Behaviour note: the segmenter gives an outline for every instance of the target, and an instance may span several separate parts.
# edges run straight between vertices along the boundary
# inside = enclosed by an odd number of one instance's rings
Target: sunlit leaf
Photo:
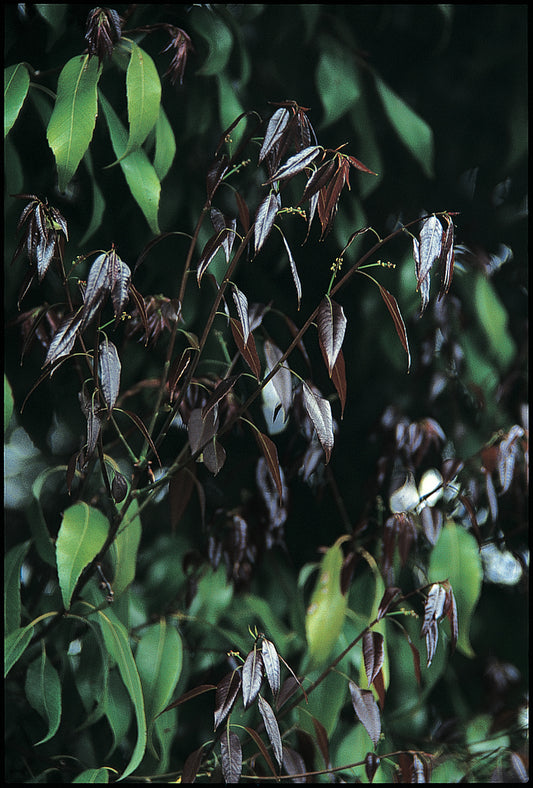
[[[277,721],[271,706],[263,699],[261,695],[257,695],[258,707],[262,717],[268,737],[271,743],[276,760],[281,768],[283,756],[281,735]]]
[[[75,172],[92,139],[97,115],[97,84],[103,68],[97,59],[85,55],[72,57],[65,65],[59,76],[56,102],[47,129],[47,140],[54,153],[58,174],[58,186],[60,191],[64,191]]]
[[[155,154],[153,162],[153,166],[159,180],[163,181],[172,166],[176,151],[176,143],[173,129],[162,106],[160,106],[159,113],[155,129],[156,142],[155,147]]]
[[[118,532],[110,548],[109,554],[113,567],[113,578],[112,587],[117,600],[135,579],[138,550],[142,533],[142,525],[139,513],[139,504],[137,499],[133,499],[130,503]],[[118,508],[122,511],[122,506],[119,502]]]
[[[130,59],[126,75],[126,82],[129,128],[129,135],[126,150],[121,156],[126,156],[133,150],[141,146],[157,122],[160,112],[161,86],[158,72],[152,59],[145,51],[134,42],[132,42]]]
[[[27,67],[24,63],[19,63],[4,69],[4,137],[6,137],[15,122],[27,96],[30,82],[30,78]]]
[[[306,612],[305,627],[309,653],[313,664],[320,666],[327,660],[342,630],[347,606],[347,598],[341,591],[341,575],[343,560],[343,555],[341,546],[342,536],[333,546],[328,549],[321,561],[319,573],[310,602]]]
[[[8,634],[4,640],[4,677],[6,677],[13,666],[23,654],[33,636],[34,630],[34,626],[31,624],[24,627],[17,628]]]
[[[254,646],[247,656],[242,669],[242,691],[244,708],[247,709],[255,700],[260,690],[263,676],[263,661],[261,652]]]
[[[330,377],[336,362],[337,357],[343,342],[347,323],[343,308],[326,295],[320,303],[317,318],[318,333],[320,346]]]
[[[278,211],[281,207],[281,201],[278,193],[274,191],[270,191],[259,206],[256,214],[254,235],[255,241],[255,254],[258,253],[272,229]]]
[[[242,770],[242,751],[240,741],[237,735],[228,728],[226,728],[220,739],[221,747],[221,756],[222,768],[225,784],[234,784],[239,782]]]
[[[421,299],[421,310],[420,315],[424,312],[429,302],[430,284],[430,278],[431,270],[435,262],[440,259],[442,247],[442,240],[443,232],[441,223],[436,216],[430,216],[424,222],[420,231],[419,239],[413,238],[413,255],[415,263],[415,269],[417,280],[417,289],[420,293]]]
[[[103,546],[109,530],[109,523],[106,517],[98,510],[80,501],[64,511],[56,542],[56,555],[59,583],[65,608],[69,609],[72,596],[78,580],[83,570],[96,556]]]
[[[326,458],[326,465],[329,461],[334,444],[333,423],[330,402],[322,397],[317,391],[304,381],[303,386],[303,394],[304,404],[308,414],[315,428],[319,440],[324,450]]]
[[[354,710],[357,717],[364,727],[373,743],[375,748],[379,742],[381,731],[381,723],[379,710],[371,690],[361,690],[352,680],[349,684],[350,693]]]
[[[40,657],[30,663],[26,674],[25,689],[26,696],[30,704],[46,722],[48,726],[48,732],[42,739],[36,742],[34,746],[42,744],[52,738],[58,730],[61,719],[62,708],[61,703],[61,685],[58,673],[47,656],[43,645]]]

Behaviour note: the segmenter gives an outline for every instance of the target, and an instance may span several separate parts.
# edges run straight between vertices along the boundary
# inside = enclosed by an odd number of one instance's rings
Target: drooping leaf
[[[99,347],[98,366],[98,370],[102,397],[107,408],[108,414],[112,411],[119,393],[120,385],[121,364],[116,347],[106,336]]]
[[[40,741],[35,742],[35,746],[42,744],[52,738],[58,730],[61,719],[62,708],[61,703],[61,683],[57,672],[47,656],[43,645],[41,656],[30,664],[26,673],[25,690],[26,696],[30,704],[46,722],[48,726],[48,732]]]
[[[346,404],[347,394],[347,386],[344,357],[341,349],[338,354],[333,368],[331,377],[339,398],[341,406],[341,419],[343,418],[344,410]]]
[[[197,73],[206,76],[216,75],[223,71],[229,59],[233,45],[233,36],[230,29],[219,14],[211,6],[196,6],[191,9],[190,22],[193,28],[205,41],[208,47],[208,55]]]
[[[163,709],[158,716],[168,711],[181,705],[191,699],[212,690],[216,690],[216,686],[211,684],[206,684],[204,685],[200,685],[185,693],[178,698]]]
[[[276,110],[269,121],[259,156],[260,163],[276,145],[280,140],[285,131],[291,116],[289,110],[283,107]]]
[[[254,741],[259,749],[271,771],[274,776],[277,774],[276,769],[268,751],[263,741],[259,735],[254,729],[244,726],[246,731]]]
[[[158,215],[161,186],[160,181],[153,166],[142,148],[133,151],[126,157],[122,158],[127,146],[127,134],[112,107],[103,94],[99,91],[99,100],[107,122],[114,152],[117,157],[131,193],[144,215],[153,234],[159,235]]]
[[[442,225],[436,216],[430,216],[424,222],[420,231],[419,239],[413,238],[413,255],[415,263],[415,269],[417,280],[417,289],[420,293],[421,299],[421,309],[420,314],[423,314],[429,302],[430,284],[430,278],[431,270],[435,262],[440,259],[442,246]]]
[[[286,419],[292,405],[293,397],[291,373],[289,369],[282,365],[272,378],[271,380],[284,412],[284,418]],[[280,349],[270,340],[266,340],[264,344],[264,351],[269,372],[273,370],[283,355]]]
[[[337,357],[343,342],[347,323],[343,308],[327,295],[326,295],[320,303],[317,317],[319,343],[330,377],[336,362]]]
[[[30,545],[30,539],[16,545],[7,552],[4,557],[4,629],[6,634],[20,627],[21,605],[20,593],[21,573],[21,568],[25,557]]]
[[[112,585],[115,597],[117,600],[134,580],[136,572],[137,557],[142,531],[142,526],[137,499],[133,499],[129,504],[118,532],[109,550],[110,559],[113,566],[113,578]],[[118,507],[122,513],[123,506],[119,503]]]
[[[204,446],[202,453],[202,459],[205,466],[213,475],[217,475],[224,465],[226,458],[226,454],[225,450],[215,436]]]
[[[397,334],[407,355],[407,370],[409,373],[411,362],[411,358],[407,334],[406,328],[396,299],[388,290],[378,283],[379,291],[392,317]]]
[[[128,416],[135,424],[149,445],[151,450],[156,458],[161,467],[161,460],[158,453],[155,445],[151,436],[143,422],[135,412],[124,409],[120,409],[120,411]]]
[[[313,716],[312,720],[318,746],[322,755],[326,768],[330,765],[329,745],[327,732],[323,724],[317,718]]]
[[[65,510],[59,530],[56,542],[56,555],[59,583],[65,608],[69,609],[72,595],[78,580],[83,570],[96,556],[103,546],[108,533],[109,523],[106,517],[98,510],[81,501]]]
[[[230,317],[230,326],[234,340],[241,355],[259,382],[261,375],[261,365],[259,357],[257,353],[254,336],[250,333],[245,342],[242,324],[238,321]]]
[[[285,180],[291,178],[298,173],[305,169],[317,156],[323,150],[321,146],[309,146],[290,157],[285,164],[278,169],[268,180],[266,184],[270,184],[278,180]]]
[[[262,654],[254,644],[254,648],[249,653],[243,665],[242,672],[242,691],[244,708],[246,709],[254,702],[260,690],[263,676],[263,663]]]
[[[237,735],[227,727],[221,737],[221,757],[223,777],[226,784],[234,784],[239,782],[242,770],[242,751],[240,741]]]
[[[234,670],[223,677],[216,687],[215,699],[214,728],[216,730],[230,712],[241,686],[241,676],[239,671]]]
[[[438,297],[439,300],[448,293],[452,280],[454,268],[454,227],[452,219],[446,213],[443,218],[445,222],[445,229],[442,243],[442,247],[440,265],[443,270],[441,278],[441,284]]]
[[[326,661],[339,637],[343,626],[347,605],[347,599],[341,590],[341,576],[343,560],[342,546],[343,536],[330,547],[322,558],[316,583],[306,614],[305,627],[309,653],[312,663],[318,667]]]
[[[352,703],[356,716],[363,725],[375,748],[379,742],[381,731],[381,722],[379,710],[371,690],[361,690],[353,681],[349,681],[349,686]]]
[[[29,625],[15,629],[6,636],[4,640],[4,677],[6,677],[13,666],[23,654],[33,636],[34,630],[33,623]]]
[[[380,758],[376,754],[372,752],[368,752],[365,757],[365,771],[368,781],[371,783],[379,766],[380,762]]]
[[[218,251],[223,247],[228,235],[228,230],[225,228],[217,232],[207,241],[200,256],[197,267],[197,280],[198,286],[200,286],[202,278]]]
[[[49,364],[53,364],[61,358],[68,355],[71,351],[74,345],[82,322],[81,307],[78,311],[64,318],[59,325],[53,339],[50,344],[43,366],[44,367]]]
[[[87,55],[73,57],[65,64],[59,77],[56,102],[47,129],[47,140],[54,153],[58,174],[58,186],[60,191],[64,191],[75,172],[92,139],[97,115],[97,85],[103,68],[98,60]]]
[[[130,293],[131,271],[128,265],[117,257],[118,265],[116,275],[111,287],[111,296],[115,318],[115,326],[117,325],[122,315],[123,309],[129,298]]]
[[[216,232],[225,234],[224,235],[223,247],[227,263],[229,263],[232,248],[234,243],[236,232],[236,219],[229,219],[222,214],[222,212],[215,208],[212,208],[210,212],[210,217]]]
[[[239,317],[242,328],[244,347],[246,347],[250,331],[248,301],[244,293],[241,291],[234,285],[232,289],[232,293]]]
[[[319,440],[324,450],[327,465],[330,458],[334,443],[333,423],[330,402],[324,398],[313,388],[305,381],[303,383],[303,399],[306,410],[315,428]]]
[[[392,603],[401,592],[401,589],[397,587],[387,587],[380,602],[378,610],[377,619],[379,620],[385,616],[388,610]]]
[[[25,101],[28,91],[30,82],[30,78],[27,67],[24,63],[19,63],[4,69],[4,139],[14,124]]]
[[[271,476],[276,486],[279,496],[279,500],[283,501],[283,486],[276,444],[266,435],[255,428],[254,434],[264,457]]]
[[[149,133],[154,127],[159,117],[160,111],[161,85],[158,72],[152,59],[145,51],[134,42],[132,42],[130,59],[126,74],[126,82],[129,128],[129,135],[126,150],[121,156],[127,156],[131,151],[141,147]]]
[[[202,758],[204,745],[201,745],[200,747],[192,752],[187,757],[183,766],[182,777],[182,782],[185,784],[190,784],[194,783],[202,762]]]
[[[291,782],[296,783],[305,783],[306,779],[305,775],[306,771],[305,763],[301,755],[295,750],[284,745],[283,746],[283,766],[287,774],[292,776]]]
[[[259,206],[256,214],[254,235],[255,243],[255,254],[258,253],[272,229],[278,211],[281,207],[281,200],[279,194],[275,191],[271,190]]]
[[[273,643],[264,637],[261,642],[261,648],[263,663],[265,669],[265,673],[274,698],[277,698],[280,688],[280,665],[278,653]]]
[[[363,658],[369,687],[371,686],[383,665],[384,658],[383,635],[376,631],[366,630],[363,636]]]
[[[310,199],[318,193],[327,184],[337,168],[336,159],[330,159],[313,172],[306,185],[299,204],[301,204]]]
[[[155,149],[155,154],[153,164],[154,169],[160,182],[166,177],[172,165],[176,151],[176,144],[174,132],[166,114],[162,106],[160,106],[159,113],[155,129],[156,142]]]
[[[287,253],[289,260],[291,271],[297,294],[297,307],[299,311],[300,307],[302,293],[302,288],[300,279],[297,271],[296,264],[289,246],[284,234],[282,232],[282,237]]]
[[[263,699],[261,695],[257,696],[259,710],[263,720],[268,737],[272,746],[274,755],[279,766],[281,767],[283,758],[282,743],[279,727],[274,713],[270,705],[267,701]]]
[[[192,454],[194,454],[204,446],[215,435],[218,425],[218,420],[215,412],[211,409],[204,419],[201,408],[194,408],[191,412],[187,426],[189,442]]]
[[[96,312],[102,305],[111,288],[111,281],[109,269],[109,255],[104,253],[98,256],[91,265],[87,279],[87,283],[85,287],[81,330],[84,330],[91,322]]]

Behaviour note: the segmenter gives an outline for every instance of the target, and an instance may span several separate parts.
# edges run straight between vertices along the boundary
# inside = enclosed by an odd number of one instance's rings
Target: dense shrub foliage
[[[525,200],[525,6],[124,5],[111,9],[69,4],[17,4],[6,9],[5,119],[6,355],[5,392],[5,622],[6,780],[10,782],[229,782],[505,782],[527,780],[527,514],[528,450]]]

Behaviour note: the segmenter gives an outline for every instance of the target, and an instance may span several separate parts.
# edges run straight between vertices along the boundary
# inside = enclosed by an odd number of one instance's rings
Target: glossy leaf
[[[374,753],[370,752],[365,755],[365,771],[368,781],[371,783],[379,766],[380,762],[380,758]]]
[[[291,271],[297,294],[297,305],[298,311],[300,308],[302,293],[302,288],[300,279],[297,271],[296,264],[289,246],[284,234],[282,232],[282,238],[288,257],[290,265]]]
[[[286,419],[292,404],[293,397],[292,386],[291,372],[286,366],[282,365],[272,378],[271,380],[284,412],[284,418]],[[266,340],[264,344],[264,351],[269,372],[273,370],[282,356],[281,350],[270,340]]]
[[[347,323],[343,308],[326,295],[320,303],[317,318],[318,334],[320,347],[331,378],[335,363],[343,342]]]
[[[268,751],[263,741],[259,735],[254,729],[244,726],[246,731],[254,741],[265,760],[271,771],[272,775],[276,776],[277,774],[276,769]]]
[[[104,253],[99,255],[93,262],[89,271],[85,288],[81,330],[84,330],[91,322],[96,312],[103,304],[105,299],[111,288],[111,282],[109,268],[109,255]]]
[[[250,333],[249,311],[248,306],[248,301],[244,293],[241,291],[234,285],[232,289],[232,294],[237,310],[242,329],[244,347],[246,347]]]
[[[229,263],[230,257],[236,234],[236,219],[227,219],[217,208],[212,208],[210,214],[211,221],[216,231],[224,234],[223,246],[226,262]]]
[[[98,366],[101,393],[109,414],[112,411],[119,393],[120,383],[121,365],[117,350],[114,344],[106,337],[99,347]]]
[[[55,156],[58,174],[58,186],[60,191],[64,191],[76,171],[79,164],[88,147],[93,135],[97,114],[97,87],[102,68],[97,59],[85,55],[74,57],[67,62],[59,76],[56,102],[47,129],[47,140]]]
[[[235,343],[241,355],[259,382],[261,375],[261,365],[259,357],[257,353],[255,342],[253,334],[249,334],[245,343],[244,331],[241,323],[230,316],[230,326]]]
[[[160,181],[153,166],[142,148],[133,151],[126,157],[122,158],[127,146],[127,135],[121,123],[113,109],[102,93],[99,93],[100,103],[108,125],[113,149],[128,184],[131,193],[144,215],[153,234],[159,235],[158,215],[161,186]]]
[[[454,227],[452,219],[448,215],[444,215],[445,227],[442,243],[441,258],[440,263],[443,270],[440,289],[438,297],[439,300],[448,293],[452,280],[454,268]]]
[[[59,530],[56,542],[56,556],[59,582],[63,600],[66,610],[70,607],[71,598],[79,578],[83,570],[96,556],[104,544],[109,528],[109,523],[106,517],[98,510],[80,501],[65,510]]]
[[[323,187],[327,185],[330,179],[334,175],[337,165],[335,159],[330,159],[313,172],[309,178],[301,198],[300,203],[301,204],[315,196]]]
[[[279,108],[274,113],[269,121],[259,156],[259,163],[265,158],[271,150],[275,149],[275,147],[280,140],[284,133],[291,116],[289,110],[285,108]]]
[[[431,553],[428,575],[429,580],[437,583],[448,579],[453,591],[457,607],[458,632],[457,647],[462,654],[471,657],[475,655],[470,642],[470,623],[481,592],[483,569],[478,545],[474,537],[462,527],[449,520],[442,529],[437,542]]]
[[[274,191],[270,191],[259,206],[256,214],[254,234],[255,254],[257,254],[263,245],[271,231],[278,211],[281,207],[281,200],[278,193]]]
[[[19,63],[4,69],[4,136],[5,138],[13,126],[25,101],[28,91],[30,83],[30,78],[27,67],[24,63]]]
[[[396,299],[388,290],[378,283],[379,291],[392,317],[397,334],[407,355],[407,371],[409,372],[411,364],[411,358],[407,334],[405,324]]]
[[[25,557],[30,545],[30,539],[16,545],[7,552],[4,557],[4,629],[6,634],[20,627],[21,607],[20,591],[21,575],[21,568]]]
[[[6,677],[13,666],[25,651],[33,636],[34,628],[32,624],[15,629],[6,636],[4,640],[4,677]]]
[[[388,611],[392,603],[396,598],[397,596],[401,594],[401,589],[397,587],[387,587],[380,602],[377,616],[378,620],[384,617]]]
[[[344,357],[341,349],[337,356],[331,375],[332,380],[338,395],[341,406],[341,420],[343,417],[347,396],[347,386]]]
[[[158,72],[152,59],[146,52],[134,42],[132,42],[130,59],[126,75],[126,84],[129,127],[129,135],[126,150],[121,156],[127,156],[131,151],[141,147],[149,133],[154,127],[159,117],[160,111],[161,85]]]
[[[318,155],[323,149],[319,146],[310,146],[298,152],[288,159],[286,163],[279,168],[269,179],[266,183],[270,184],[278,180],[285,180],[292,177],[306,168]]]
[[[436,216],[430,216],[424,222],[420,231],[419,239],[413,238],[413,255],[415,263],[415,269],[417,280],[417,288],[420,292],[421,300],[421,308],[420,315],[424,312],[429,302],[430,284],[430,278],[431,270],[435,262],[440,259],[442,246],[442,225]]]
[[[198,286],[200,286],[202,278],[218,251],[223,248],[228,235],[228,229],[223,229],[216,232],[206,243],[200,256],[197,267],[197,280]]]
[[[272,746],[274,755],[279,766],[281,767],[283,757],[281,736],[278,724],[275,715],[269,703],[258,694],[258,707],[263,720],[268,737]]]
[[[262,653],[254,646],[247,656],[242,669],[242,691],[244,708],[247,709],[255,700],[260,690],[263,676],[263,664]]]
[[[261,650],[263,663],[265,670],[266,677],[274,697],[277,698],[280,688],[280,665],[278,653],[273,643],[264,637],[261,642]]]
[[[112,586],[116,600],[120,597],[133,581],[135,577],[138,550],[142,533],[141,519],[138,512],[139,506],[137,499],[133,499],[130,503],[121,525],[109,551],[109,555],[114,568]],[[122,511],[122,504],[117,507]]]
[[[35,742],[35,746],[42,744],[52,738],[58,730],[61,719],[61,683],[57,672],[49,660],[43,647],[40,658],[36,659],[29,665],[26,675],[25,688],[26,696],[30,704],[46,722],[48,726],[48,733],[39,741]]]
[[[60,323],[48,350],[43,366],[44,367],[49,364],[53,364],[70,353],[74,345],[82,322],[81,307],[77,312],[67,316]]]
[[[226,784],[234,784],[239,782],[242,770],[242,751],[240,741],[237,735],[227,727],[220,738],[221,750],[221,759],[223,776]]]
[[[280,501],[283,500],[283,487],[276,444],[268,436],[261,432],[256,427],[254,434],[264,457],[272,478],[276,486],[279,496]]]
[[[349,687],[353,708],[358,719],[364,727],[373,743],[375,748],[379,742],[381,731],[381,723],[379,710],[371,690],[361,690],[353,681],[349,681]]]
[[[319,440],[323,448],[327,464],[330,458],[334,443],[333,424],[330,403],[312,388],[309,384],[304,381],[303,386],[303,394],[304,404],[308,414],[315,428]]]
[[[216,687],[215,700],[214,727],[215,731],[221,723],[226,719],[232,708],[238,693],[241,686],[241,676],[239,671],[235,670],[225,675]]]
[[[366,630],[363,636],[363,657],[366,674],[369,688],[372,685],[383,665],[384,660],[383,635],[378,632],[374,632],[370,630]]]
[[[129,298],[130,293],[131,275],[131,271],[128,265],[117,257],[117,270],[115,278],[111,286],[111,296],[115,318],[115,327],[122,316],[123,310]]]
[[[305,777],[306,769],[305,763],[301,755],[295,750],[284,745],[283,746],[283,766],[287,774],[292,776],[291,782],[298,784],[307,782]]]
[[[183,766],[183,770],[181,779],[184,784],[190,784],[194,783],[202,762],[202,759],[204,744],[187,756]]]
[[[341,546],[342,536],[334,545],[327,550],[320,563],[319,573],[310,602],[306,612],[305,628],[309,654],[313,664],[319,666],[325,663],[337,641],[343,627],[347,604],[347,597],[341,593],[341,574],[343,562],[343,555]]]

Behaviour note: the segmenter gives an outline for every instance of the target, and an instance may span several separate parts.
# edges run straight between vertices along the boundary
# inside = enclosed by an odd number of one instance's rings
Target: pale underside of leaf
[[[326,457],[326,463],[328,463],[330,458],[334,443],[333,425],[330,402],[316,393],[304,380],[303,387],[303,392],[304,404],[308,414],[315,428],[319,440],[324,450]]]

